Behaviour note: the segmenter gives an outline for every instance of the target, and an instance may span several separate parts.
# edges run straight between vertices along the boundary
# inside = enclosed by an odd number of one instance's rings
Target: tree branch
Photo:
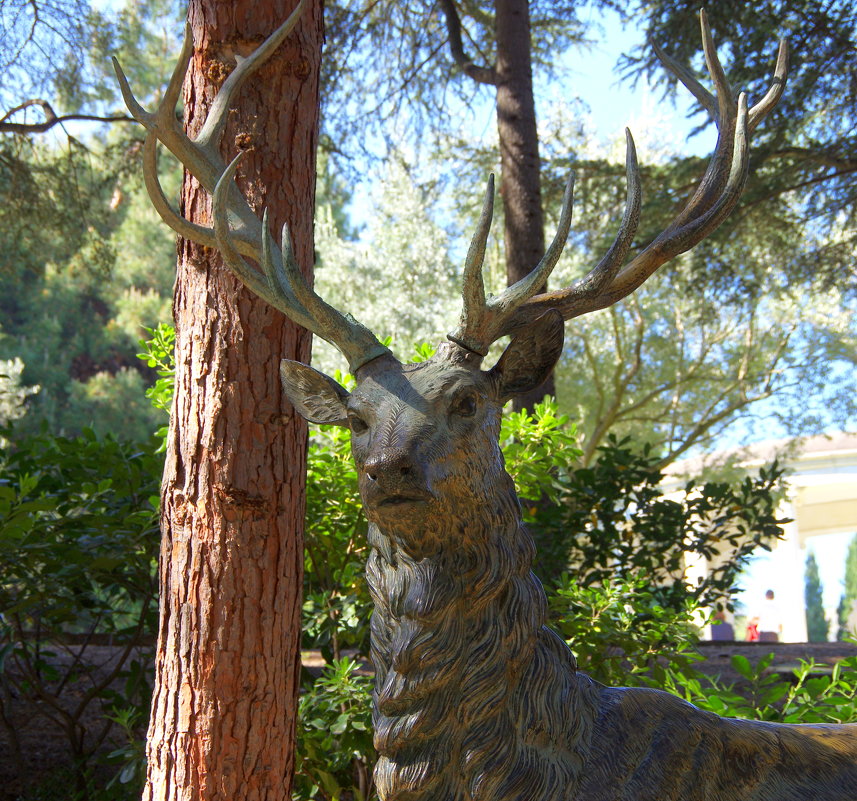
[[[105,116],[74,114],[57,116],[49,102],[45,100],[36,98],[25,101],[9,111],[0,118],[0,133],[34,134],[46,132],[56,125],[69,121],[122,122],[134,122],[133,118],[127,115]],[[40,107],[45,115],[44,121],[37,123],[16,123],[8,121],[13,115],[29,107]]]
[[[439,0],[439,5],[443,13],[446,23],[450,51],[454,61],[468,77],[479,83],[497,85],[497,74],[494,68],[477,65],[464,52],[461,21],[454,0]]]
[[[786,158],[793,158],[800,161],[810,161],[825,165],[841,172],[847,172],[857,170],[857,159],[841,157],[826,152],[822,149],[816,149],[796,147],[789,147],[770,151],[769,159]]]

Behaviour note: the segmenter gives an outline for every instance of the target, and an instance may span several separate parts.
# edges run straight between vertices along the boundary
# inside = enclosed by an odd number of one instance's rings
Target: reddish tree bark
[[[544,255],[545,244],[541,189],[541,168],[532,75],[529,8],[527,0],[495,0],[497,49],[496,70],[496,109],[501,161],[501,187],[505,224],[505,247],[507,280],[510,285],[527,276]]]
[[[289,799],[291,790],[299,665],[304,469],[306,430],[281,393],[277,364],[282,357],[304,361],[309,357],[310,336],[242,287],[222,266],[217,254],[184,241],[180,242],[174,308],[177,336],[176,388],[162,494],[161,607],[155,689],[148,738],[148,777],[143,799]],[[255,209],[269,208],[275,232],[287,220],[294,235],[297,260],[310,274],[313,250],[312,229],[319,99],[318,82],[322,29],[320,0],[309,2],[300,23],[274,56],[240,90],[237,109],[229,115],[221,149],[228,160],[238,149],[247,150],[237,181]],[[289,15],[295,0],[269,2],[191,0],[189,14],[196,49],[185,85],[186,126],[192,134],[200,128],[217,89],[234,66],[234,54],[247,55]],[[187,174],[182,189],[182,211],[188,219],[210,225],[210,198]]]
[[[529,5],[528,0],[495,0],[497,48],[496,72],[497,76],[496,108],[501,162],[501,192],[503,197],[505,226],[504,234],[507,280],[510,285],[525,277],[538,264],[545,251],[544,221],[541,188],[541,166],[533,89]],[[546,395],[555,395],[554,377],[552,372],[543,384],[513,400],[515,411],[530,409]]]
[[[475,64],[465,51],[461,31],[461,22],[455,0],[439,0],[446,20],[451,54],[463,72],[477,82],[494,85],[496,89],[496,109],[501,165],[500,193],[502,197],[505,221],[504,238],[507,282],[510,286],[530,273],[545,253],[544,219],[541,190],[541,166],[533,89],[529,0],[494,0],[496,47],[496,62],[491,66]],[[514,399],[513,403],[515,410],[530,409],[546,395],[555,395],[554,377],[552,373],[542,385]]]

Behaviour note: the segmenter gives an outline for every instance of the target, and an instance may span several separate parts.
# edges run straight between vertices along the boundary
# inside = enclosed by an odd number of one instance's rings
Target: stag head
[[[444,519],[467,520],[469,510],[482,507],[493,482],[511,493],[512,487],[502,468],[498,437],[502,407],[508,400],[541,384],[559,358],[563,341],[563,322],[560,314],[550,309],[513,339],[494,366],[487,370],[480,369],[481,356],[451,341],[443,344],[432,359],[418,364],[402,364],[389,354],[376,358],[357,370],[357,388],[349,394],[338,382],[306,365],[284,359],[280,366],[285,393],[302,416],[313,422],[340,425],[350,428],[353,455],[358,471],[361,495],[369,519],[388,531],[400,531],[404,546],[412,551],[426,546],[425,531],[438,531]]]
[[[640,178],[633,139],[626,130],[627,199],[623,219],[611,248],[588,274],[563,289],[540,293],[559,258],[568,235],[572,213],[573,175],[566,185],[557,233],[542,260],[528,276],[496,296],[486,296],[481,271],[493,212],[494,180],[490,177],[481,215],[463,269],[463,307],[459,324],[428,363],[402,365],[374,335],[352,317],[328,306],[305,281],[294,257],[288,228],[284,227],[277,247],[271,236],[266,213],[261,222],[238,191],[233,180],[240,155],[227,167],[216,148],[232,98],[244,79],[272,53],[295,26],[303,4],[247,60],[242,58],[219,92],[206,123],[194,141],[185,134],[174,112],[194,45],[189,28],[180,60],[160,106],[151,114],[138,105],[119,66],[114,64],[130,113],[149,130],[143,151],[146,186],[161,217],[180,235],[220,250],[226,264],[248,287],[297,322],[336,346],[346,356],[358,386],[351,394],[333,380],[305,365],[284,360],[281,370],[285,392],[298,411],[310,421],[349,426],[363,499],[370,519],[401,531],[424,531],[440,519],[460,518],[475,501],[485,499],[485,482],[496,481],[511,492],[497,444],[500,411],[505,401],[542,383],[562,349],[563,321],[609,306],[631,293],[666,262],[695,245],[721,224],[735,206],[747,178],[749,136],[782,95],[787,68],[787,46],[781,41],[772,85],[764,98],[749,109],[744,93],[735,98],[719,63],[704,11],[700,15],[704,54],[717,93],[711,95],[687,69],[656,48],[659,57],[707,109],[719,129],[716,148],[702,181],[681,212],[649,245],[627,261],[639,219],[641,202]],[[208,228],[186,221],[170,207],[157,181],[156,147],[160,140],[213,196],[213,226]],[[511,342],[493,368],[481,370],[481,363],[492,343],[509,334]]]

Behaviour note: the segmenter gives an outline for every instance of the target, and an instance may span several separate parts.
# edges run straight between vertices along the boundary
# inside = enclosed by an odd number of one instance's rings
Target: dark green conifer
[[[854,636],[857,632],[849,629],[848,623],[857,600],[857,535],[855,535],[850,542],[845,562],[844,589],[838,609],[838,619],[839,627],[837,635],[837,640],[844,640],[849,635]]]
[[[810,552],[806,560],[805,575],[805,604],[808,642],[826,642],[828,638],[829,626],[829,621],[826,619],[822,600],[823,590],[819,575],[818,566],[814,553]]]

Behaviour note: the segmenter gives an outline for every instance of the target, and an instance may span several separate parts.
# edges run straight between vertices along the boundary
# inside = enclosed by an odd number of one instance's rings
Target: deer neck
[[[573,709],[574,658],[561,640],[545,628],[546,600],[542,586],[530,570],[536,549],[523,523],[511,478],[500,470],[483,504],[455,517],[448,513],[426,521],[424,530],[406,533],[396,526],[370,525],[367,576],[375,607],[372,622],[372,655],[376,672],[374,717],[375,741],[380,757],[375,776],[382,798],[430,799],[452,797],[447,791],[459,785],[462,771],[471,777],[474,798],[507,798],[497,787],[477,793],[475,785],[503,777],[498,765],[513,765],[522,750],[537,748],[540,736],[546,749],[573,749],[566,721],[560,720],[553,727],[564,730],[558,745],[545,735],[544,713],[530,709],[531,682],[550,685],[546,693],[557,697],[548,716]],[[574,777],[563,775],[564,787]]]

